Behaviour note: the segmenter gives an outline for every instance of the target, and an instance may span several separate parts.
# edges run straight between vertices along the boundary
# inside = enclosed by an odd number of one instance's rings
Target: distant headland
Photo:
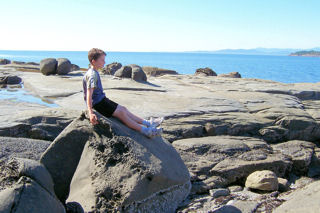
[[[320,57],[320,51],[317,51],[312,50],[308,51],[301,51],[295,52],[290,54],[289,56],[303,56],[316,57]]]

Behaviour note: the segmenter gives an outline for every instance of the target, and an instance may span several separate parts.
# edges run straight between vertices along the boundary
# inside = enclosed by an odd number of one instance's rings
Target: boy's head
[[[104,66],[105,62],[105,58],[106,54],[103,50],[96,48],[92,48],[88,53],[88,57],[90,64],[98,68],[102,68]]]

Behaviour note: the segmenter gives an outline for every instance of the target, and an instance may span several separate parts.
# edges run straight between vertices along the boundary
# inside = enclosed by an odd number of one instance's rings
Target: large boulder
[[[136,65],[131,65],[132,69],[132,79],[136,81],[147,81],[147,77],[146,75],[140,66]]]
[[[108,64],[106,65],[103,72],[105,74],[114,75],[115,72],[122,67],[122,64],[117,62],[112,62],[114,63]]]
[[[22,212],[57,213],[65,213],[65,209],[63,205],[55,196],[51,194],[34,180],[28,177],[22,176],[16,184],[11,187],[4,190],[0,192],[0,212]]]
[[[205,68],[200,68],[196,70],[195,75],[199,75],[210,76],[217,76],[217,75],[211,68],[207,67]]]
[[[187,169],[179,155],[170,143],[158,137],[151,140],[139,133],[125,126],[118,120],[114,118],[106,118],[97,113],[99,124],[95,126],[91,125],[85,113],[72,122],[55,140],[41,157],[41,161],[52,175],[55,185],[55,192],[61,201],[74,201],[80,203],[85,211],[97,211],[106,212],[118,209],[124,212],[140,211],[147,212],[174,212],[180,202],[190,193],[190,177]]]
[[[57,72],[57,65],[58,63],[56,59],[54,58],[46,58],[40,61],[40,69],[41,73],[45,75],[49,75],[56,74]]]
[[[143,66],[142,69],[146,75],[151,76],[155,76],[153,77],[160,76],[168,74],[172,75],[176,75],[179,73],[175,72],[177,71],[171,70],[155,67],[147,66]]]
[[[72,66],[70,61],[66,58],[58,58],[57,61],[57,74],[60,75],[65,75],[69,73],[70,71],[71,73],[71,68]]]
[[[6,162],[4,168],[1,162],[0,180],[1,178],[0,191],[0,212],[65,212],[65,209],[63,205],[57,198],[54,192],[52,179],[49,173],[45,167],[37,161],[21,158],[13,158]]]
[[[114,73],[114,76],[122,78],[131,78],[132,74],[132,67],[130,66],[123,66]]]
[[[16,157],[12,157],[7,160],[1,160],[0,167],[1,167],[0,176],[1,182],[0,187],[0,191],[14,184],[14,180],[18,180],[19,177],[25,176],[33,179],[40,185],[50,193],[54,195],[53,182],[51,176],[45,167],[37,161],[32,159],[22,158]]]
[[[71,64],[71,71],[76,71],[80,70],[80,67],[79,66],[75,64]]]
[[[46,149],[50,145],[49,141],[36,140],[32,139],[22,138],[0,137],[0,191],[9,187],[13,185],[21,176],[21,174],[34,178],[35,175],[30,175],[36,173],[33,171],[38,171],[42,169],[37,169],[39,164],[34,160],[39,160],[41,155]],[[40,183],[42,178],[38,178]],[[42,181],[46,182],[45,177]],[[37,173],[42,174],[42,171]],[[39,175],[43,177],[43,175]]]
[[[11,62],[11,61],[7,59],[0,59],[0,65],[4,65],[12,63]]]

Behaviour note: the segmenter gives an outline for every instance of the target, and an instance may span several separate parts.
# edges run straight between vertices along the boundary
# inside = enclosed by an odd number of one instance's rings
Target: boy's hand
[[[90,121],[92,125],[94,125],[98,124],[98,120],[96,115],[93,113],[89,113]]]

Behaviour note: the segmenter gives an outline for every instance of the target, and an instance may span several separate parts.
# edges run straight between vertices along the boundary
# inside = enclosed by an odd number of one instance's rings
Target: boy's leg
[[[127,112],[130,118],[140,124],[142,124],[142,123],[144,119],[141,118],[135,115],[128,110],[127,111]]]
[[[127,113],[132,120],[136,121],[136,122],[145,126],[149,127],[153,125],[155,127],[159,126],[162,122],[163,121],[163,117],[161,117],[156,119],[150,118],[153,120],[146,120],[139,117],[130,112],[129,110],[125,108]]]
[[[141,125],[130,117],[127,109],[124,107],[120,105],[118,105],[116,109],[112,115],[113,116],[118,118],[129,127],[137,131],[141,131]]]
[[[162,128],[152,128],[141,125],[134,120],[129,116],[128,110],[124,107],[120,105],[119,104],[113,114],[111,115],[118,118],[130,128],[131,128],[142,133],[150,138],[160,135],[162,132]]]

